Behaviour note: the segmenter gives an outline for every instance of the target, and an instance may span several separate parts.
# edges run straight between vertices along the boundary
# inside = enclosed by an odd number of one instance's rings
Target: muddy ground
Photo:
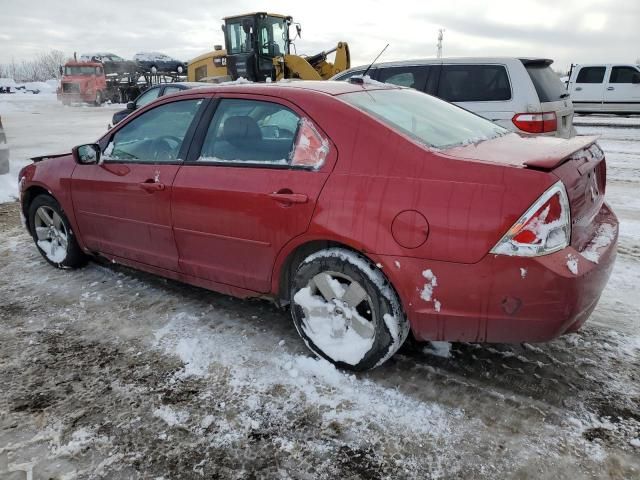
[[[262,301],[241,301],[106,263],[93,262],[79,271],[56,271],[41,258],[20,225],[15,202],[0,207],[0,479],[127,478],[291,478],[295,479],[458,478],[640,478],[640,450],[633,445],[640,434],[640,337],[590,324],[580,332],[543,345],[490,345],[454,344],[449,354],[421,345],[408,345],[394,359],[372,373],[353,375],[342,373],[308,355],[286,313]]]

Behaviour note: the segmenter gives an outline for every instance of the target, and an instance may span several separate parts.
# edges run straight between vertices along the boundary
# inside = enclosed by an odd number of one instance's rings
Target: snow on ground
[[[436,343],[406,347],[385,365],[369,373],[354,375],[336,370],[331,364],[310,356],[287,314],[262,301],[243,301],[97,261],[78,271],[53,270],[38,254],[31,239],[21,230],[16,204],[0,204],[0,450],[0,476],[29,472],[30,478],[420,478],[639,478],[638,439],[640,435],[640,361],[638,326],[640,269],[640,209],[632,200],[640,179],[640,152],[634,161],[605,148],[610,169],[607,198],[621,218],[619,255],[612,279],[585,329],[546,344],[494,345]],[[19,156],[12,156],[14,172],[30,156],[69,149],[74,144],[94,140],[105,130],[113,108],[67,107],[26,96],[30,100],[0,102],[0,115]],[[640,129],[628,139],[609,139],[620,149],[633,150],[640,142]]]
[[[105,105],[101,107],[85,106],[63,106],[57,101],[55,93],[25,94],[0,94],[0,113],[10,152],[10,173],[0,176],[0,202],[5,202],[17,198],[17,176],[20,168],[29,163],[29,158],[39,155],[68,152],[75,145],[93,142],[105,132],[114,112],[123,108],[123,105]]]

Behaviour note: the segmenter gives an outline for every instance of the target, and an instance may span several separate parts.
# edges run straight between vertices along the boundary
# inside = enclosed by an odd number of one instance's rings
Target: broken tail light
[[[529,257],[545,255],[558,251],[568,246],[570,242],[571,224],[569,203],[565,188],[561,181],[558,181],[545,192],[520,218],[507,232],[490,252],[494,254]]]

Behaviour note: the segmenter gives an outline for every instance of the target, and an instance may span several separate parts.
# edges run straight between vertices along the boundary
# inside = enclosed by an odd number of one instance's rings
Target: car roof
[[[517,57],[445,57],[441,58],[426,58],[405,60],[376,63],[372,65],[372,68],[390,67],[397,66],[423,65],[451,63],[458,64],[487,64],[504,63],[507,61],[519,61],[526,65],[529,64],[545,64],[550,65],[554,60],[544,58],[530,57],[523,58]],[[365,69],[369,65],[361,65],[363,66],[353,67],[349,71]]]
[[[399,89],[404,88],[395,85],[376,82],[366,82],[362,84],[340,81],[285,80],[276,82],[266,83],[240,82],[225,82],[218,84],[207,84],[207,86],[202,88],[208,92],[237,92],[263,94],[273,94],[275,90],[306,90],[333,96],[348,93],[366,90],[395,89]],[[199,88],[203,82],[186,82],[184,83],[196,84]]]

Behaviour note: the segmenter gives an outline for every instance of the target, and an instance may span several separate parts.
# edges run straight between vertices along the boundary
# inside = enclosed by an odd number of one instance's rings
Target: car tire
[[[403,344],[409,334],[409,325],[396,293],[380,269],[358,253],[342,248],[331,248],[314,253],[301,262],[297,268],[290,285],[291,311],[293,322],[298,332],[310,350],[340,368],[357,371],[362,371],[379,366],[391,357]]]
[[[88,257],[83,253],[78,244],[69,222],[58,202],[49,195],[43,194],[36,197],[29,207],[28,216],[29,228],[39,252],[48,263],[58,268],[79,268],[87,263]]]

